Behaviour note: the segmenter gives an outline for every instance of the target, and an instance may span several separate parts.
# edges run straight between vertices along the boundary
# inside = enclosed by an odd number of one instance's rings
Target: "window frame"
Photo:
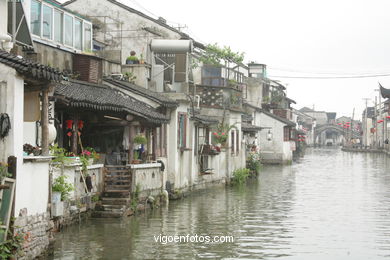
[[[178,121],[178,127],[177,131],[178,135],[177,146],[179,149],[185,149],[187,146],[187,117],[187,113],[183,112],[178,112],[178,118],[177,123]],[[183,128],[182,130],[181,123],[181,118],[183,118],[184,122]]]
[[[74,18],[73,16],[66,13],[64,13],[64,44],[63,42],[64,46],[71,48],[75,48],[73,47],[74,45]],[[69,46],[67,42],[66,41],[66,28],[67,30],[66,23],[66,16],[71,17],[72,19],[72,25],[70,27],[72,30],[72,34],[71,32],[72,38],[72,44],[70,45]]]
[[[91,52],[93,49],[93,24],[89,22],[83,20],[83,37],[82,35],[83,39],[83,51],[87,51],[88,48]],[[85,40],[86,40],[85,34],[86,26],[84,25],[89,25],[90,27],[90,33],[91,35],[89,39],[90,39],[90,46],[85,46],[86,44]]]
[[[42,37],[42,2],[37,0],[33,0],[31,1],[30,12],[30,28],[31,34],[35,36]],[[39,15],[38,20],[39,30],[39,34],[35,34],[33,31],[31,15],[32,9],[33,11],[32,4],[34,2],[36,2],[39,6]]]
[[[59,9],[55,8],[54,7],[53,14],[53,41],[60,44],[64,45],[64,26],[65,28],[64,21],[65,23],[64,19],[65,13]],[[62,23],[60,27],[61,29],[60,33],[61,35],[61,41],[57,41],[55,38],[55,30],[56,26],[55,13],[59,13],[61,17],[61,19],[60,19]]]
[[[39,11],[38,16],[38,21],[37,23],[39,34],[34,34],[31,18],[31,14],[34,9],[31,6],[30,11],[30,21],[29,28],[31,33],[35,38],[39,38],[43,40],[52,44],[59,44],[67,48],[74,50],[78,52],[84,52],[88,50],[93,51],[93,23],[87,20],[72,13],[62,9],[40,0],[31,0],[31,3],[36,3],[39,8],[35,10]],[[43,36],[43,11],[45,7],[49,8],[51,10],[50,29],[50,37]],[[81,40],[81,48],[76,48],[75,44],[76,28],[76,19],[81,22],[80,34]],[[66,42],[66,28],[67,30],[66,21],[67,17],[72,18],[72,23],[68,26],[72,28],[71,29],[72,39],[71,38],[72,43]],[[89,37],[90,46],[86,46],[86,35],[85,31],[88,25],[90,29],[90,33]],[[62,38],[60,41],[55,38],[55,33],[57,28],[61,30],[60,34]],[[55,17],[58,13],[61,17],[62,24],[58,25],[56,22]]]
[[[51,6],[45,3],[41,2],[41,38],[48,40],[53,41],[54,35],[54,8]],[[43,33],[44,29],[44,9],[45,7],[50,9],[51,11],[51,17],[50,21],[51,23],[50,34],[50,38],[46,37]]]
[[[83,20],[74,16],[73,19],[73,48],[80,51],[83,51],[83,42],[84,36],[83,38],[84,31]],[[80,30],[80,34],[79,36],[81,37],[80,42],[80,48],[76,47],[76,21],[80,21],[80,26],[81,24]]]

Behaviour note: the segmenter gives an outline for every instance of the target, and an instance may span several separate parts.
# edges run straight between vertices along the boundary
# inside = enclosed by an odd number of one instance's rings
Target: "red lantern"
[[[78,129],[81,130],[82,130],[84,125],[84,121],[80,120],[78,122]]]
[[[66,120],[65,123],[66,123],[66,127],[67,129],[71,129],[73,124],[73,120]]]
[[[387,119],[390,119],[390,116],[386,116]]]

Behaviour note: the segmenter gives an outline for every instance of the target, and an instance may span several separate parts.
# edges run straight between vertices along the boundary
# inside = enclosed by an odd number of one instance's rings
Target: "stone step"
[[[119,181],[120,180],[130,180],[131,178],[131,176],[125,175],[107,175],[109,176],[105,176],[105,180]]]
[[[117,198],[107,197],[103,197],[102,200],[102,204],[105,205],[129,205],[131,200],[129,199],[131,198]]]
[[[107,190],[103,192],[103,197],[120,198],[129,198],[130,196],[130,192],[125,190]]]
[[[102,204],[102,206],[104,209],[104,211],[117,210],[123,210],[123,212],[126,208],[126,205],[124,204],[116,204],[112,205],[106,204]]]
[[[125,189],[129,190],[131,186],[132,185],[122,184],[113,184],[115,185],[110,184],[106,184],[105,189],[106,190],[114,190]]]
[[[117,189],[105,189],[105,191],[103,192],[108,193],[127,193],[131,192],[129,190]]]
[[[121,218],[121,217],[125,216],[125,212],[121,212],[103,211],[95,211],[92,213],[92,217],[97,218]]]

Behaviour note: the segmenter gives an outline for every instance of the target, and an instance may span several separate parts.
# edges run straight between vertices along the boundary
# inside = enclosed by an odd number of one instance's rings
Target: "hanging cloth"
[[[8,135],[9,131],[11,128],[11,124],[10,120],[9,115],[5,113],[1,113],[0,116],[0,139],[2,139]]]
[[[123,134],[123,138],[122,145],[124,150],[130,150],[130,144],[129,140],[130,136],[130,128],[129,126],[125,126],[124,129]]]

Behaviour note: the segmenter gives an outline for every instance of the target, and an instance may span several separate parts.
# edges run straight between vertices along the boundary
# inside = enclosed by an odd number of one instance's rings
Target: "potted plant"
[[[217,129],[212,133],[213,135],[215,144],[220,148],[222,146],[226,146],[226,143],[228,139],[228,135],[229,131],[233,128],[235,128],[235,124],[231,125],[226,124],[222,123],[219,123]]]
[[[53,196],[53,202],[55,198],[57,201],[58,199],[58,197],[54,197],[55,196],[59,196],[56,194],[60,194],[60,200],[62,201],[66,201],[64,200],[68,199],[70,192],[74,190],[74,188],[72,184],[67,182],[66,179],[68,178],[64,175],[61,175],[54,180],[52,187]]]
[[[51,155],[55,158],[51,161],[54,163],[58,165],[62,165],[70,162],[70,160],[67,156],[67,153],[65,149],[58,146],[58,144],[54,144],[56,145],[50,146],[50,155]]]
[[[99,159],[99,154],[91,147],[86,147],[81,154],[83,156],[88,160],[88,165],[92,165],[94,162],[94,161]]]
[[[133,142],[135,146],[134,153],[134,160],[133,158],[132,164],[137,164],[141,163],[140,157],[141,157],[140,151],[141,145],[143,145],[147,143],[147,140],[145,136],[141,134],[139,134],[134,137]]]

